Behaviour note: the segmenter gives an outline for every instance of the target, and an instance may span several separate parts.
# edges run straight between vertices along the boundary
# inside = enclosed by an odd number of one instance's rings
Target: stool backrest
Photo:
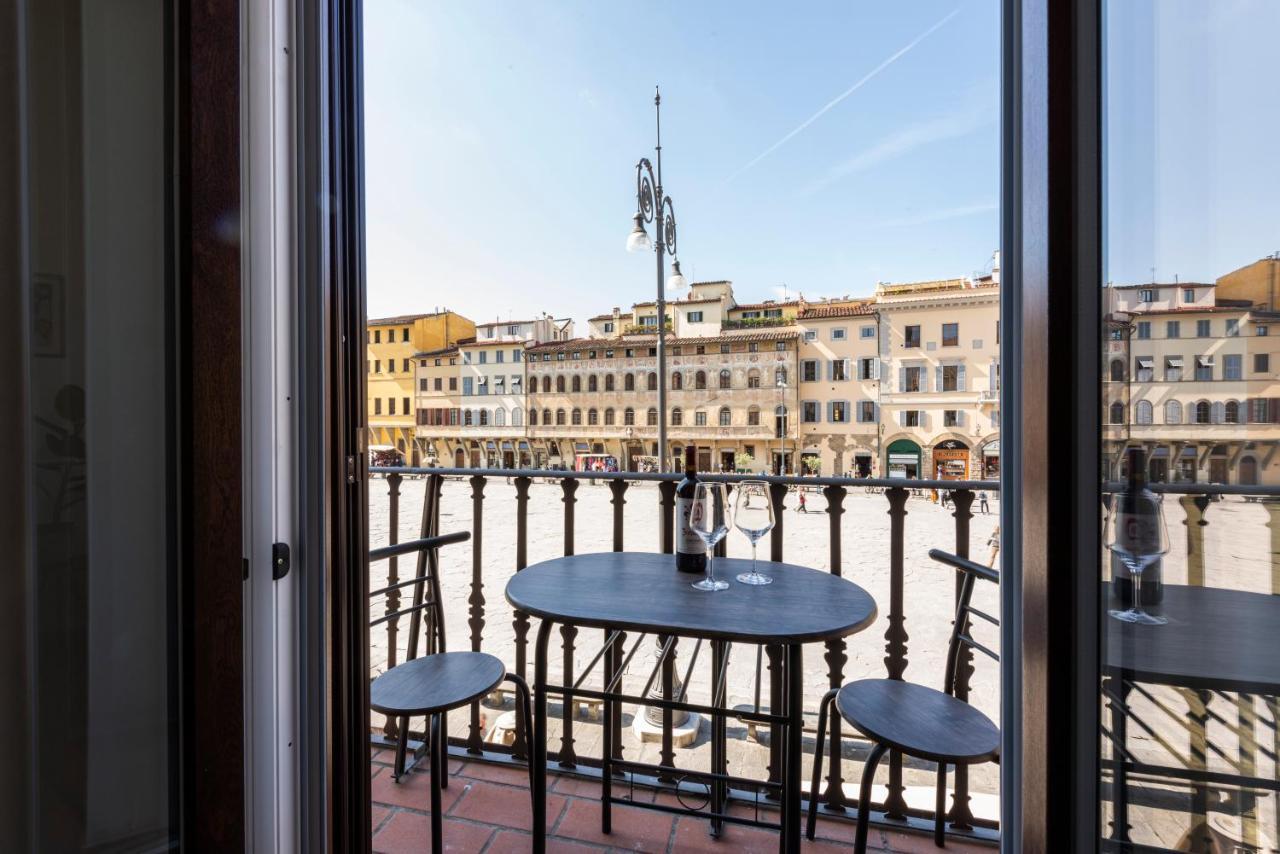
[[[962,663],[960,648],[967,647],[977,650],[997,661],[999,657],[994,651],[974,639],[971,633],[971,617],[976,616],[995,626],[999,625],[998,619],[972,606],[971,601],[975,583],[980,580],[999,584],[999,572],[966,559],[937,549],[929,550],[930,558],[953,568],[960,573],[960,586],[953,627],[948,646],[944,679],[944,691],[948,694],[954,696],[959,669]]]

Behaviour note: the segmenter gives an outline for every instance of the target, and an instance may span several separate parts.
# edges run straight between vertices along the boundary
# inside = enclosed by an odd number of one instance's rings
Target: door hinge
[[[272,547],[272,572],[273,580],[279,580],[288,574],[290,567],[290,550],[288,544],[284,543],[274,543]]]
[[[349,456],[346,458],[347,478],[347,482],[350,484],[355,484],[357,480],[356,461],[356,456]]]

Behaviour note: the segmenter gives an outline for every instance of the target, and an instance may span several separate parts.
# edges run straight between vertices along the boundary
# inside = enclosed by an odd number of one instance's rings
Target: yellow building
[[[871,299],[842,305],[817,305],[804,307],[795,318],[801,332],[799,363],[799,423],[802,472],[833,476],[875,476],[879,470],[879,319]]]
[[[472,321],[454,312],[447,311],[373,319],[366,323],[367,397],[368,447],[370,451],[396,450],[409,465],[419,465],[423,457],[414,441],[416,419],[414,412],[416,360],[417,354],[441,349],[475,337],[476,327]]]

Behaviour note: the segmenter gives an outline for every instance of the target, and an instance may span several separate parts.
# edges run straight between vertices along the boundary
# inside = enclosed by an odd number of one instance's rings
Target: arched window
[[[1164,420],[1166,424],[1180,424],[1182,421],[1182,407],[1179,401],[1171,400],[1165,404]]]
[[[566,414],[564,409],[556,409],[555,422],[557,426],[564,426],[566,422]]]
[[[1207,424],[1211,423],[1211,404],[1207,401],[1200,401],[1195,404],[1194,417],[1194,423],[1199,424]]]
[[[727,369],[722,369],[719,373],[719,389],[727,389],[731,388],[731,372]]]
[[[494,412],[494,426],[506,426],[506,410],[502,407],[498,407]]]
[[[1124,360],[1118,359],[1113,359],[1110,364],[1110,377],[1111,381],[1116,382],[1124,381],[1125,365]]]
[[[775,408],[775,438],[785,438],[786,436],[788,421],[788,413],[785,405],[780,405]]]
[[[594,408],[589,408],[587,415],[587,424],[593,426],[598,425],[599,421],[599,415],[598,410]]]
[[[479,426],[487,426],[489,423],[489,410],[483,408],[478,411],[479,419]]]
[[[529,413],[529,422],[530,426],[538,426],[538,410],[535,408],[530,408]]]
[[[695,373],[695,389],[701,390],[707,388],[707,376],[705,371],[700,370]]]
[[[551,426],[553,423],[551,409],[544,409],[542,412],[542,422],[544,426]]]
[[[571,415],[571,422],[573,426],[580,426],[582,423],[582,412],[580,408],[573,408]]]
[[[760,388],[760,374],[759,370],[753,368],[748,372],[747,381],[747,387],[750,389],[756,389]]]
[[[562,393],[565,391],[565,377],[562,375],[558,375],[556,378],[556,391]]]
[[[580,375],[574,375],[571,379],[571,391],[574,393],[580,393],[582,389],[581,379]]]
[[[473,411],[469,409],[463,409],[463,426],[473,426]]]
[[[682,389],[683,383],[683,374],[679,371],[674,371],[671,376],[671,388],[674,390],[678,390]]]
[[[682,426],[683,420],[683,415],[681,407],[674,407],[671,412],[671,418],[670,422],[672,426]]]
[[[511,425],[516,427],[523,426],[522,422],[523,420],[523,409],[518,407],[512,409],[511,416]]]
[[[760,410],[758,406],[753,406],[748,409],[747,418],[747,422],[748,426],[759,426],[760,422]]]
[[[1225,402],[1224,409],[1224,423],[1236,424],[1240,423],[1240,419],[1239,402],[1232,400]]]
[[[1211,405],[1211,423],[1218,424],[1225,423],[1225,408],[1223,402],[1213,402]]]
[[[775,371],[775,386],[780,387],[786,386],[788,379],[788,373],[786,367],[778,367]]]
[[[1146,400],[1140,400],[1134,406],[1134,415],[1135,423],[1141,425],[1148,425],[1153,423],[1153,407],[1151,402]]]
[[[652,407],[647,410],[646,421],[647,426],[657,426],[658,420],[658,410]]]
[[[635,376],[629,372],[624,374],[624,391],[635,391]]]
[[[719,426],[726,427],[731,425],[732,421],[730,407],[720,407],[718,418],[719,422]]]
[[[624,411],[624,425],[630,426],[635,424],[635,414],[633,408],[628,407]]]
[[[1114,424],[1124,424],[1124,407],[1123,403],[1117,401],[1110,404],[1110,412],[1109,423]]]
[[[648,372],[646,380],[646,387],[648,391],[656,391],[658,383],[657,380],[657,374],[653,372]]]
[[[613,374],[605,374],[605,392],[613,392],[615,389],[615,378]]]
[[[588,377],[588,383],[587,388],[588,392],[598,392],[598,377],[593,374]]]
[[[550,375],[543,375],[542,380],[542,392],[546,393],[550,393],[552,388],[552,380]]]
[[[604,411],[604,424],[607,426],[612,426],[615,422],[615,413],[613,408],[606,408]]]

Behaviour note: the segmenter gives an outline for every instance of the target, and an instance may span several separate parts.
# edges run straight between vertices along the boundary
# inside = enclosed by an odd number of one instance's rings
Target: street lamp
[[[786,444],[786,435],[789,419],[789,412],[786,407],[786,396],[787,384],[785,379],[778,379],[775,384],[779,392],[779,409],[783,411],[781,426],[779,433],[781,456],[779,468],[779,474],[785,476],[786,472],[787,455]],[[779,415],[775,409],[775,425]]]
[[[633,218],[633,227],[626,243],[627,250],[633,252],[654,250],[656,254],[656,278],[658,383],[659,471],[666,472],[668,468],[667,427],[667,391],[665,325],[665,289],[680,290],[686,286],[686,281],[680,270],[677,254],[677,232],[672,199],[664,194],[662,183],[660,127],[660,94],[655,86],[656,152],[656,169],[647,158],[641,158],[636,167],[637,195],[637,210]],[[664,259],[669,250],[673,259],[670,276],[664,283]],[[645,223],[654,223],[654,238],[650,239]]]

